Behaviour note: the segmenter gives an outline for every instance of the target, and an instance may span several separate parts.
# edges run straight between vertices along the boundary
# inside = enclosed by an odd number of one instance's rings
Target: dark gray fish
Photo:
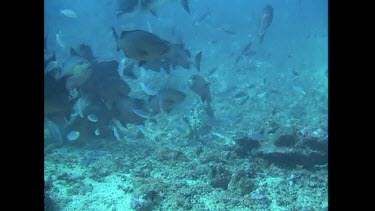
[[[243,56],[249,51],[252,44],[252,41],[249,42],[249,43],[245,45],[244,49],[242,50],[240,54],[237,58],[235,62],[235,66],[239,61],[242,56]]]
[[[91,68],[91,62],[87,59],[83,57],[73,48],[71,48],[70,51],[70,57],[64,62],[60,73],[59,78],[67,77],[66,82],[66,89],[70,89],[79,87],[83,85],[86,81],[88,81],[91,76],[92,71]]]
[[[190,0],[181,0],[181,4],[186,12],[190,15],[191,14],[189,6],[189,2],[188,1]]]
[[[134,112],[134,109],[143,109],[143,107],[145,103],[143,100],[131,98],[127,96],[126,97],[122,97],[117,100],[115,104],[114,109],[116,113],[115,114],[123,124],[129,123],[132,124],[143,125],[146,119],[138,115]]]
[[[211,94],[209,85],[210,85],[204,78],[199,75],[195,74],[196,75],[192,75],[189,80],[189,88],[195,93],[199,96],[200,96],[203,102],[208,101],[206,102],[211,103]]]
[[[202,15],[195,23],[197,25],[198,25],[203,22],[206,18],[211,16],[211,12],[209,11],[208,11]]]
[[[157,59],[162,59],[169,50],[171,44],[167,41],[159,37],[152,33],[146,31],[140,30],[127,31],[123,31],[119,37],[114,28],[112,27],[113,34],[115,38],[118,52],[121,49],[128,58],[134,59],[138,61],[140,65],[142,65],[147,62]]]
[[[149,100],[148,105],[153,115],[162,112],[160,111],[169,112],[172,110],[177,106],[183,102],[186,97],[185,93],[175,89],[166,89],[159,91],[159,93],[158,94],[154,96],[150,96]]]
[[[231,35],[235,35],[237,33],[235,32],[234,31],[230,29],[224,29],[226,28],[222,29],[222,31],[226,33]]]
[[[117,71],[118,65],[117,61],[113,60],[113,61],[100,62],[93,65],[92,68],[92,76],[90,80],[81,88],[83,92],[90,94],[90,96],[100,99],[105,104],[108,109],[112,109],[113,105],[118,100],[123,97],[127,96],[131,92],[130,87],[126,83],[126,82],[121,79]]]
[[[96,63],[97,61],[96,62],[96,57],[93,56],[92,50],[90,46],[86,44],[81,44],[79,47],[77,52],[76,53],[80,56],[87,59],[90,63]]]
[[[273,7],[267,4],[263,10],[263,11],[261,19],[260,27],[259,32],[259,36],[260,38],[259,43],[263,43],[262,42],[264,38],[265,32],[272,22],[273,18]]]
[[[178,66],[180,66],[186,69],[189,69],[191,64],[192,64],[191,59],[191,55],[189,51],[185,49],[183,44],[172,44],[171,43],[170,48],[165,57],[166,61],[170,64],[171,64],[173,69],[174,69]]]
[[[202,101],[204,102],[206,101],[208,105],[208,107],[207,112],[210,117],[213,117],[214,116],[213,111],[211,105],[211,93],[209,85],[210,85],[204,78],[199,75],[195,74],[189,79],[189,88],[195,93],[199,96],[200,96]]]
[[[202,51],[201,51],[196,55],[195,59],[195,63],[196,67],[198,70],[199,72],[200,70],[200,66],[202,54]]]
[[[127,57],[138,61],[138,65],[155,71],[159,71],[163,68],[169,73],[171,68],[174,69],[178,66],[180,66],[188,70],[192,64],[190,52],[186,49],[185,49],[183,44],[173,44],[159,37],[154,34],[144,31],[140,30],[130,31],[123,31],[120,38],[117,34],[114,28],[112,27],[113,32],[117,45],[117,49],[120,50],[121,49]],[[200,69],[200,58],[202,53],[200,51],[196,57],[197,62],[194,64]]]
[[[136,10],[139,3],[139,0],[117,0],[118,13],[117,14],[118,16],[124,13],[131,13],[135,11]]]

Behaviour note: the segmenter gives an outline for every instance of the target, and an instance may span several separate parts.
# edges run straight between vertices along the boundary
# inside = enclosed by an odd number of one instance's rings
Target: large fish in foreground
[[[148,106],[151,111],[151,114],[154,115],[163,111],[165,112],[169,112],[174,108],[183,102],[186,97],[185,93],[175,89],[166,89],[159,91],[157,95],[153,96],[150,96],[148,103]]]
[[[173,2],[170,0],[117,0],[118,11],[116,15],[120,15],[128,13],[134,13],[142,11],[149,11],[152,15],[157,16],[158,16],[157,11],[156,13],[157,8],[169,2]],[[188,14],[190,14],[189,0],[179,0],[181,5]]]
[[[264,39],[265,31],[267,30],[271,23],[273,19],[273,10],[272,6],[268,5],[267,4],[263,10],[262,16],[260,24],[259,32],[258,34],[260,38],[259,42],[262,43],[263,39]]]
[[[189,80],[189,88],[195,93],[199,96],[201,97],[202,102],[207,102],[208,107],[207,111],[210,116],[213,116],[213,111],[211,105],[211,96],[210,85],[204,78],[199,75],[195,74],[196,75],[192,75]]]
[[[186,69],[190,68],[191,64],[195,64],[195,65],[199,70],[202,53],[203,52],[199,52],[196,57],[195,62],[191,60],[190,52],[184,48],[184,45],[180,44],[173,44],[168,41],[163,39],[152,33],[143,30],[123,31],[120,36],[117,34],[116,30],[112,27],[113,34],[116,41],[117,51],[122,50],[126,57],[133,59],[137,61],[139,66],[143,66],[144,68],[153,70],[158,72],[162,68],[169,72],[171,68],[173,69],[180,66]]]
[[[118,73],[117,69],[119,64],[117,61],[113,60],[114,61],[108,61],[100,62],[95,64],[91,66],[92,72],[92,76],[85,84],[81,89],[82,91],[87,93],[93,98],[99,98],[105,105],[109,109],[111,109],[116,101],[122,97],[126,97],[130,92],[130,88],[126,82],[121,79]]]
[[[84,45],[84,47],[81,45],[78,52],[75,49],[71,48],[70,51],[70,57],[64,62],[60,73],[59,78],[67,77],[66,82],[66,89],[70,89],[79,87],[85,83],[90,77],[92,72],[91,67],[94,61],[94,57],[92,57],[91,49],[87,46]]]

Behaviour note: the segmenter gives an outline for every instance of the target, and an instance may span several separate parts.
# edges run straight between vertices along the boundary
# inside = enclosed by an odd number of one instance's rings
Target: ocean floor
[[[147,126],[159,133],[146,133],[143,138],[134,142],[120,142],[112,137],[79,141],[61,146],[50,144],[45,147],[45,189],[50,207],[63,210],[190,210],[328,210],[327,159],[327,137],[318,136],[316,131],[308,133],[304,127],[298,131],[286,127],[277,129],[265,137],[255,134],[251,135],[231,130],[212,130],[204,135],[192,135],[194,132],[178,133],[172,129],[168,136],[168,121]]]

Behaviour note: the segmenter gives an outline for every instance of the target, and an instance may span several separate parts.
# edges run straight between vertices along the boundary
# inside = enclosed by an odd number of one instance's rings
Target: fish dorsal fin
[[[190,15],[191,14],[189,6],[189,4],[188,0],[181,0],[181,4],[185,11]]]
[[[123,39],[125,35],[126,36],[130,31],[122,31],[120,35],[120,39]]]
[[[149,10],[152,15],[156,17],[158,17],[158,16],[157,12],[153,9],[151,10]]]
[[[70,48],[70,55],[73,56],[79,56],[79,55],[75,49],[74,48]]]

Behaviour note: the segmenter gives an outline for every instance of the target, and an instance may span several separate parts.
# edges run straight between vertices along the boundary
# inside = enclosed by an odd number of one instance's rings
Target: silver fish
[[[71,131],[67,134],[67,138],[69,141],[73,141],[78,139],[80,135],[80,132],[78,131],[73,131],[75,130]]]
[[[146,94],[154,96],[154,95],[158,94],[158,92],[150,87],[146,85],[142,82],[141,83],[141,88]]]
[[[70,18],[78,18],[78,16],[75,11],[74,11],[70,9],[62,9],[64,10],[60,10],[60,14]]]
[[[60,30],[56,35],[56,41],[59,46],[63,48],[65,48],[65,44],[62,40],[62,35]]]
[[[114,136],[117,140],[121,142],[122,140],[120,137],[118,130],[115,126],[113,128]]]

